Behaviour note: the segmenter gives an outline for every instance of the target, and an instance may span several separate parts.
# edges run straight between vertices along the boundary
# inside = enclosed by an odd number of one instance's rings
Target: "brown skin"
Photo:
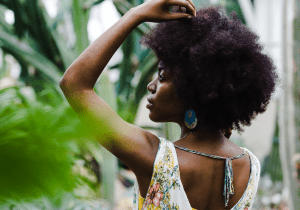
[[[179,0],[148,0],[144,4],[132,9],[127,13],[83,52],[67,70],[60,82],[60,86],[70,104],[82,121],[90,130],[95,139],[113,154],[125,163],[137,176],[141,195],[145,198],[151,179],[153,166],[159,143],[158,137],[138,127],[124,121],[94,92],[93,88],[98,78],[112,56],[133,29],[141,23],[146,21],[159,22],[171,19],[185,18],[195,14],[195,7],[191,1]],[[235,205],[241,197],[246,187],[249,178],[250,168],[250,162],[247,156],[233,161],[234,181],[235,194],[231,197],[228,208],[224,208],[223,188],[224,174],[224,161],[200,156],[176,149],[178,158],[182,183],[192,207],[199,209],[229,209]],[[181,126],[181,138],[190,131],[184,125],[183,118],[185,110],[181,107],[172,82],[173,75],[164,70],[164,66],[160,62],[162,80],[154,79],[148,86],[153,102],[153,106],[149,107],[150,113],[149,118],[156,122],[175,122]],[[176,145],[186,147],[190,149],[205,153],[227,157],[231,157],[242,153],[241,149],[223,136],[221,130],[210,132],[205,128],[197,128],[198,134],[189,134],[183,139],[175,142]],[[181,13],[173,14],[168,12],[169,6],[179,6],[186,7],[189,14]]]

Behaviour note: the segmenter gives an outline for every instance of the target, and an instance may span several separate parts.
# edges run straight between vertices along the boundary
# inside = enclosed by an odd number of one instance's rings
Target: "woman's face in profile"
[[[181,105],[179,100],[175,93],[175,89],[173,83],[173,74],[167,70],[162,61],[160,61],[158,65],[158,73],[154,80],[149,83],[147,87],[151,94],[147,97],[148,101],[147,108],[150,110],[149,117],[152,121],[157,122],[178,122],[183,120],[183,116],[185,111]]]

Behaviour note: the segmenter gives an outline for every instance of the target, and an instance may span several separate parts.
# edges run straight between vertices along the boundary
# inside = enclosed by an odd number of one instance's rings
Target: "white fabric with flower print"
[[[160,141],[156,157],[154,164],[152,177],[145,200],[140,195],[137,181],[135,180],[133,200],[133,210],[154,210],[158,209],[167,210],[196,210],[191,207],[181,182],[179,168],[176,151],[173,143],[162,138],[159,137]],[[260,176],[260,164],[255,155],[246,148],[242,148],[250,158],[251,164],[251,171],[247,187],[243,195],[239,201],[231,210],[250,210],[252,206],[257,189]]]

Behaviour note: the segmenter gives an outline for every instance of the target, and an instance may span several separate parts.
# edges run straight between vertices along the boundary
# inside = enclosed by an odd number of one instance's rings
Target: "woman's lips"
[[[153,106],[153,101],[152,97],[148,96],[147,98],[148,104],[147,103],[146,108],[149,108]]]
[[[149,108],[153,106],[153,104],[149,103],[146,105],[146,108]]]
[[[149,97],[148,95],[147,100],[150,104],[153,104],[153,98],[150,96]]]

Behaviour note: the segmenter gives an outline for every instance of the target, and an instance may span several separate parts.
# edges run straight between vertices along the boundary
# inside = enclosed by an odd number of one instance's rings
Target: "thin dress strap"
[[[224,159],[225,161],[225,170],[224,189],[223,194],[225,202],[225,207],[228,207],[229,197],[234,194],[233,179],[232,159],[237,159],[242,157],[242,156],[246,154],[245,150],[243,153],[233,157],[229,158],[218,156],[208,154],[199,152],[182,147],[175,145],[173,145],[177,148],[185,151],[204,156],[217,159]]]

